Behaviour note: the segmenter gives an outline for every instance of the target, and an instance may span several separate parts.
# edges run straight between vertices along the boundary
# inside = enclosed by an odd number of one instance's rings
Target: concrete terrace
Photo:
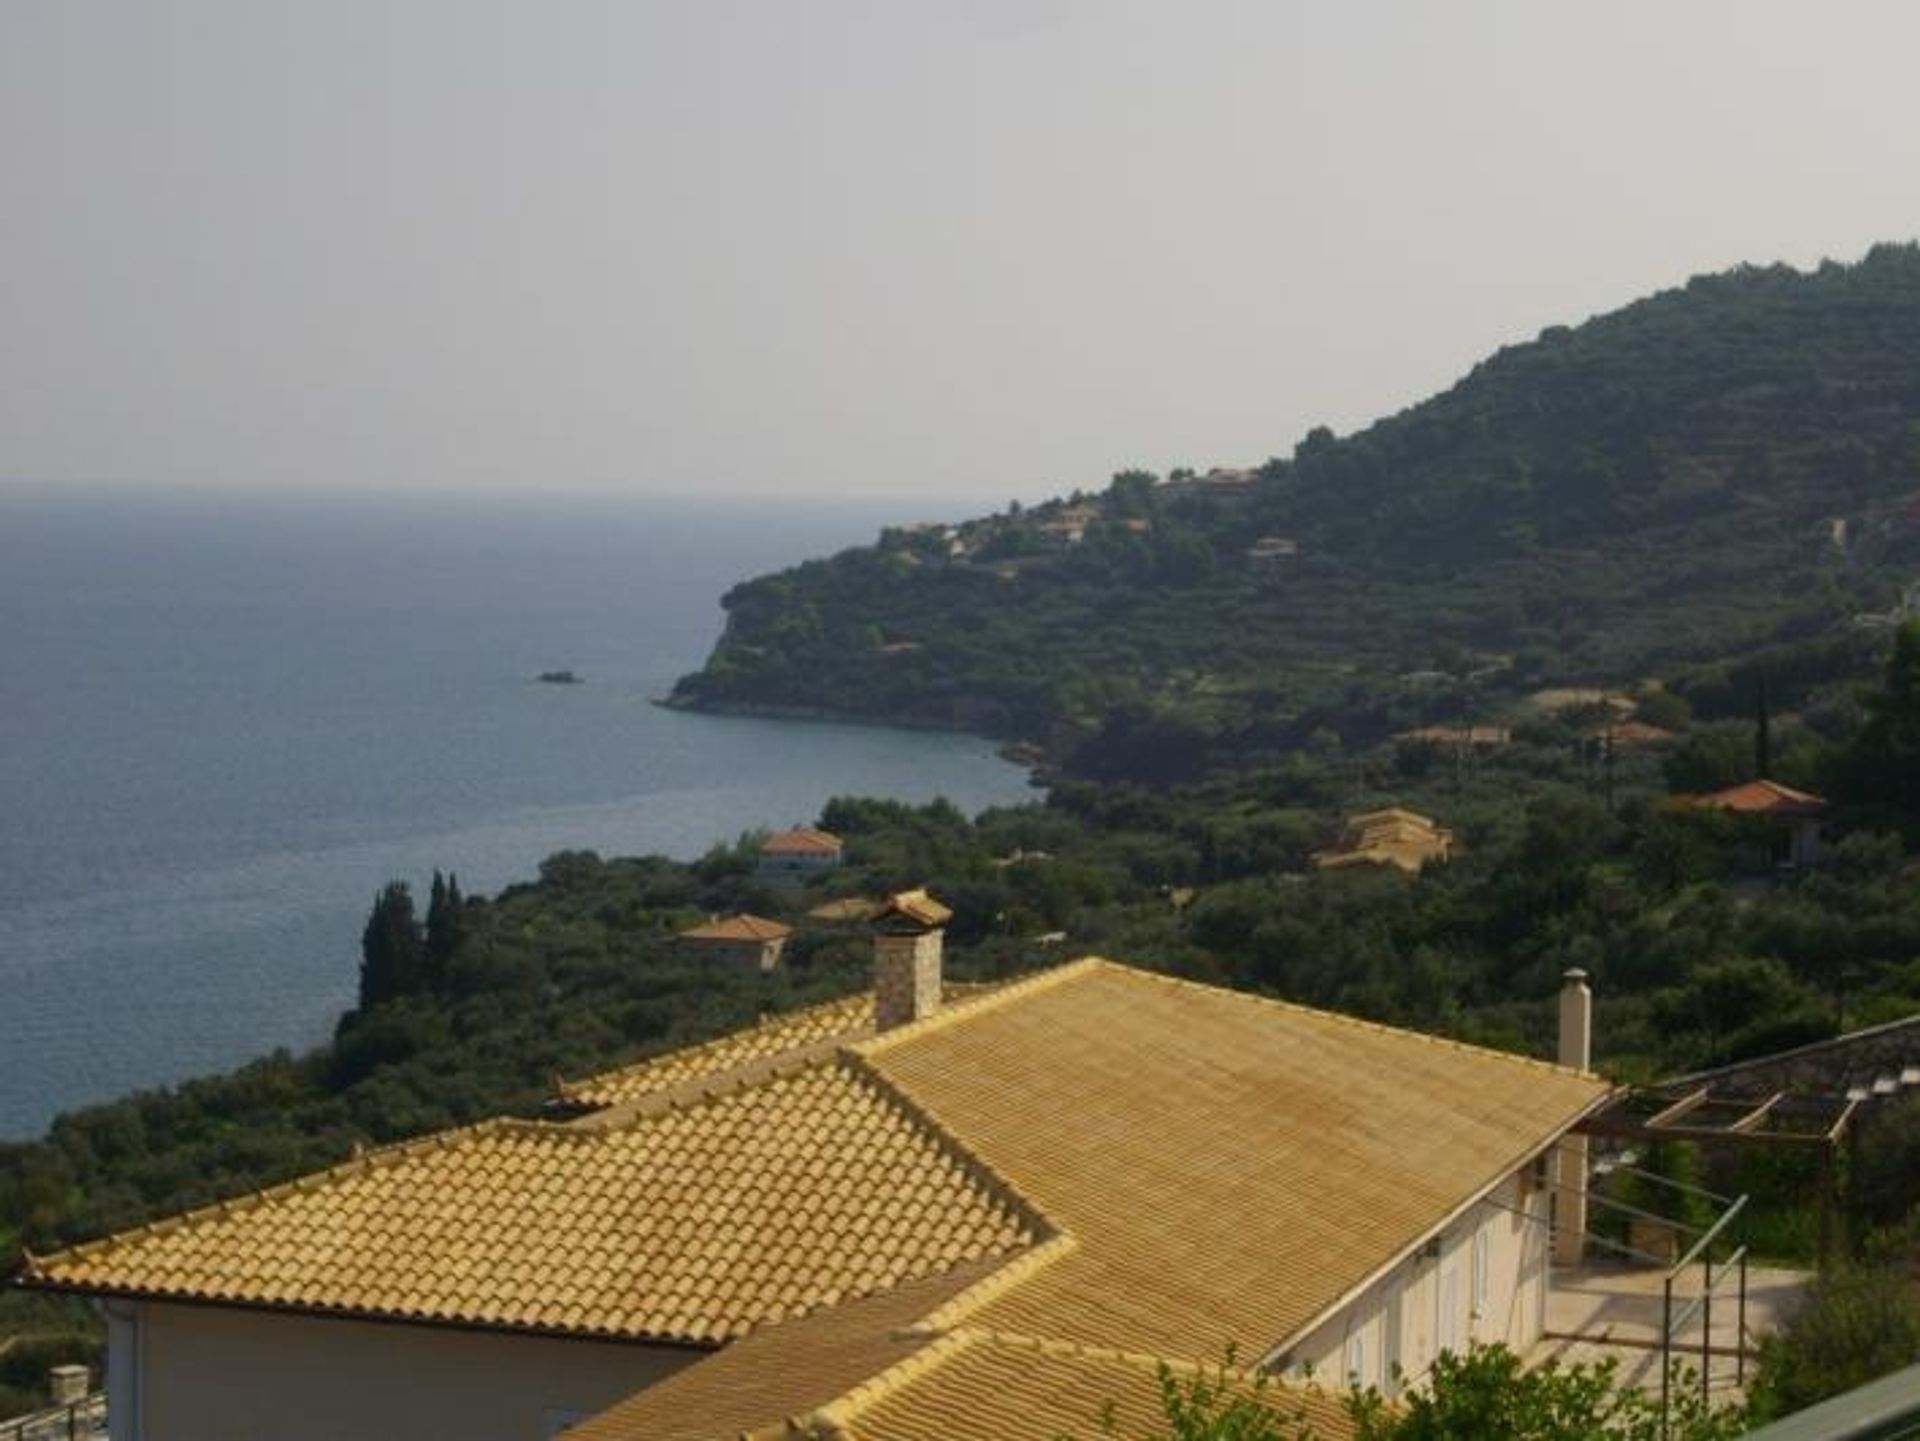
[[[1659,1390],[1664,1268],[1600,1264],[1556,1271],[1548,1299],[1545,1336],[1527,1355],[1530,1363],[1556,1359],[1565,1364],[1592,1363],[1611,1357],[1619,1361],[1618,1380],[1655,1393]],[[1706,1375],[1716,1400],[1729,1401],[1741,1397],[1740,1350],[1745,1349],[1748,1379],[1760,1337],[1775,1330],[1802,1299],[1813,1277],[1810,1272],[1754,1265],[1748,1272],[1744,1337],[1741,1330],[1737,1290],[1731,1277],[1716,1290],[1711,1309],[1711,1353]],[[1682,1366],[1699,1371],[1705,1318],[1703,1309],[1676,1330],[1674,1353]],[[1689,1267],[1675,1281],[1675,1311],[1698,1297],[1702,1288],[1700,1268]]]

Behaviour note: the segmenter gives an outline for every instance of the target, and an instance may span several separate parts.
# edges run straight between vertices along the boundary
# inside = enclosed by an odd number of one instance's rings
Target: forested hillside
[[[1039,739],[1074,770],[1028,804],[966,817],[953,807],[841,798],[819,820],[847,840],[847,864],[788,891],[758,880],[752,836],[692,862],[560,852],[529,883],[483,899],[436,875],[421,909],[398,883],[382,892],[364,931],[361,999],[326,1047],[60,1116],[40,1141],[0,1145],[0,1248],[48,1249],[335,1163],[357,1149],[498,1113],[540,1114],[553,1085],[868,984],[870,939],[828,903],[926,884],[951,907],[949,974],[991,980],[1087,953],[1496,1046],[1549,1054],[1560,974],[1577,965],[1594,977],[1597,1061],[1627,1082],[1752,1056],[1915,1013],[1920,993],[1920,595],[1920,436],[1920,249],[1883,247],[1858,266],[1717,276],[1494,357],[1446,395],[1344,441],[1320,433],[1258,472],[1119,476],[1101,492],[952,527],[919,527],[733,591],[726,637],[681,701],[908,717]],[[11,1293],[0,1298],[0,1411],[34,1405],[47,1363],[94,1352],[98,1330],[81,1304]],[[1920,1219],[1906,1182],[1920,1153],[1920,1111],[1865,1138],[1897,1185],[1848,1184],[1849,1246],[1871,1262],[1883,1227],[1895,1281],[1920,1259]],[[1701,1160],[1717,1189],[1754,1192],[1747,1237],[1760,1257],[1811,1260],[1816,1179],[1798,1160],[1757,1166],[1730,1154]],[[1686,800],[1760,775],[1828,797],[1820,864],[1783,870],[1773,823]],[[1354,812],[1412,807],[1444,827],[1451,849],[1426,866],[1324,864]],[[794,926],[781,971],[745,975],[691,958],[672,937],[715,913],[746,910]],[[1920,1294],[1900,1293],[1911,1327],[1871,1354],[1886,1366],[1920,1356]],[[1772,1381],[1793,1405],[1820,1393]]]
[[[1884,245],[1853,266],[1737,268],[1501,351],[1444,394],[1344,439],[1316,429],[1290,455],[1246,472],[1121,473],[1101,490],[958,525],[890,529],[876,544],[740,585],[725,598],[728,627],[704,669],[679,683],[675,704],[807,710],[937,723],[1038,741],[1088,774],[1128,772],[1123,753],[1147,740],[1171,779],[1275,756],[1320,730],[1363,743],[1398,725],[1464,715],[1494,697],[1551,682],[1626,683],[1774,650],[1777,670],[1828,679],[1858,664],[1845,645],[1850,617],[1890,606],[1920,567],[1920,248]]]

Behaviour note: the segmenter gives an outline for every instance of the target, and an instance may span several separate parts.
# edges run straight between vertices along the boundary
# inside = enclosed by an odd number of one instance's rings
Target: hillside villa
[[[760,879],[778,883],[799,884],[838,866],[843,858],[844,845],[840,837],[815,827],[796,826],[767,838],[760,846],[755,873]]]
[[[1292,537],[1272,535],[1260,537],[1246,552],[1246,560],[1255,568],[1269,567],[1298,558],[1300,544]]]
[[[1452,854],[1453,834],[1426,816],[1403,808],[1393,807],[1348,816],[1341,838],[1331,847],[1315,853],[1312,860],[1322,870],[1361,865],[1390,865],[1410,873],[1418,872],[1431,862],[1445,860]]]
[[[1280,1376],[1325,1436],[1346,1433],[1340,1406],[1318,1383],[1418,1384],[1439,1350],[1479,1339],[1525,1347],[1541,1335],[1549,1286],[1549,1201],[1558,1147],[1615,1092],[1585,1068],[1586,988],[1569,989],[1559,1066],[1087,958],[954,999],[940,981],[945,908],[921,891],[890,900],[875,917],[874,991],[774,1019],[712,1043],[562,1086],[548,1120],[496,1120],[369,1153],[301,1180],[26,1263],[23,1285],[99,1298],[109,1323],[109,1407],[115,1441],[333,1441],[352,1434],[510,1441],[832,1436],[881,1439],[1090,1435],[1103,1402],[1144,1424],[1155,1402],[1153,1361],[1217,1363],[1225,1347]],[[1584,1166],[1576,1162],[1559,1210],[1577,1255],[1584,1216]]]
[[[1464,726],[1432,725],[1396,732],[1392,738],[1397,742],[1413,745],[1427,745],[1438,747],[1496,749],[1510,745],[1512,738],[1511,728],[1493,725],[1469,724]]]
[[[1685,797],[1683,803],[1694,808],[1719,811],[1759,818],[1767,823],[1771,858],[1781,869],[1798,869],[1817,865],[1821,856],[1822,825],[1829,806],[1825,798],[1766,779],[1758,779],[1712,792]]]
[[[1678,738],[1674,732],[1634,717],[1629,716],[1598,728],[1591,733],[1593,739],[1619,747],[1632,746],[1652,746],[1672,743]]]
[[[715,918],[707,923],[678,933],[675,938],[677,949],[692,958],[750,970],[771,971],[779,966],[785,945],[792,933],[791,928],[780,922],[745,913],[725,918]]]

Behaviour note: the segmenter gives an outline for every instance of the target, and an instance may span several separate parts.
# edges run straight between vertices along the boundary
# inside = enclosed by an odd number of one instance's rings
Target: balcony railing
[[[80,1401],[0,1422],[0,1441],[97,1441],[107,1435],[105,1394],[95,1393]]]

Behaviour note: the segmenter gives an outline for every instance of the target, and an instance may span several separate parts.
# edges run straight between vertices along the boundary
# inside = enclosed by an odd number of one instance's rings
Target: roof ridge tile
[[[857,1416],[983,1340],[985,1332],[963,1330],[945,1333],[798,1419],[800,1435],[845,1436]]]
[[[601,1137],[663,1115],[698,1110],[756,1088],[818,1070],[831,1069],[845,1042],[831,1037],[787,1050],[754,1058],[720,1073],[705,1073],[564,1122],[520,1122],[587,1137]]]
[[[666,1051],[572,1081],[556,1076],[555,1092],[558,1099],[573,1100],[591,1087],[617,1077],[639,1074],[649,1068],[693,1059],[735,1046],[744,1037],[774,1031],[811,1020],[826,1021],[835,1010],[856,1011],[863,1001],[871,1014],[872,990],[861,990],[830,1000],[769,1015],[762,1015],[751,1025],[728,1031],[704,1041]]]
[[[1308,1006],[1301,1003],[1249,991],[1231,990],[1144,968],[1130,966],[1091,955],[1071,964],[1086,964],[1123,975],[1212,996],[1224,996],[1370,1033],[1406,1038],[1439,1047],[1515,1063],[1564,1076],[1591,1079],[1598,1073],[1563,1066],[1537,1057],[1373,1021],[1342,1012]]]
[[[943,1005],[921,1019],[903,1024],[868,1038],[848,1043],[846,1049],[868,1057],[877,1055],[924,1036],[992,1013],[1033,995],[1093,974],[1097,966],[1111,964],[1090,956],[1043,969],[1011,981],[962,1005],[953,1006]]]
[[[1013,1257],[1006,1263],[950,1298],[906,1330],[934,1334],[960,1329],[962,1320],[1078,1248],[1078,1239],[1069,1232],[1057,1231],[1045,1241]]]
[[[1010,1180],[960,1141],[953,1131],[873,1064],[859,1047],[843,1047],[839,1059],[850,1072],[904,1116],[917,1131],[934,1143],[939,1151],[959,1166],[963,1175],[1012,1212],[1014,1218],[1040,1237],[1043,1243],[1061,1235],[1060,1228],[1017,1189]]]

